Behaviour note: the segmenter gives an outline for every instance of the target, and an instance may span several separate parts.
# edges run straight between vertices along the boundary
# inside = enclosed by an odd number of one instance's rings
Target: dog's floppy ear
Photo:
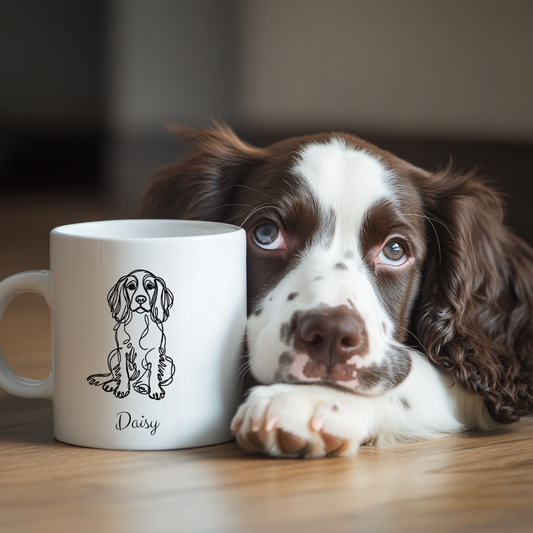
[[[159,324],[167,320],[169,316],[170,308],[172,307],[174,299],[172,292],[167,287],[163,279],[158,277],[154,277],[154,281],[157,289],[154,291],[150,307],[151,307],[151,317],[154,322]]]
[[[413,324],[413,329],[430,359],[440,370],[448,373],[467,390],[480,395],[484,399],[490,414],[497,421],[507,423],[533,412],[533,251],[521,240],[506,229],[502,222],[503,216],[502,202],[498,194],[473,173],[465,175],[456,174],[449,170],[426,177],[421,186],[428,223],[429,248],[421,290],[418,312]]]
[[[211,129],[200,130],[178,127],[168,128],[182,140],[195,146],[180,162],[158,169],[151,179],[138,215],[143,218],[173,218],[224,221],[227,204],[231,202],[232,188],[239,184],[243,172],[264,159],[264,151],[241,141],[229,127],[215,122]]]
[[[126,283],[129,277],[130,276],[122,276],[107,294],[107,299],[113,318],[119,323],[123,323],[128,322],[131,315],[130,303],[128,294],[126,290]]]

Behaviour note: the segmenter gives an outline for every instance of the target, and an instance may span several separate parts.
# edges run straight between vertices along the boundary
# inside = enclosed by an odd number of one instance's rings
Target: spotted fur
[[[156,218],[187,218],[226,221],[245,227],[248,237],[248,320],[247,337],[249,374],[255,385],[238,411],[231,426],[240,444],[247,450],[278,456],[305,457],[354,454],[360,445],[385,445],[511,422],[533,412],[533,251],[502,224],[500,197],[475,174],[428,173],[352,135],[333,133],[286,139],[267,148],[255,148],[243,142],[225,125],[206,130],[175,129],[178,135],[196,146],[180,163],[159,170],[150,183],[140,216]],[[273,237],[270,244],[257,239],[261,226]]]

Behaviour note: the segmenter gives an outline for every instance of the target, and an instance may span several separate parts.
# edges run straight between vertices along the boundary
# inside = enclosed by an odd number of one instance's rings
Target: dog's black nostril
[[[324,339],[321,335],[317,334],[316,333],[310,341],[307,341],[311,344],[315,345],[319,345],[323,343],[324,341]]]
[[[361,343],[361,331],[357,330],[359,331],[353,332],[356,334],[349,334],[346,336],[340,339],[339,343],[342,348],[346,348],[348,349],[353,348],[357,346]]]
[[[146,302],[147,298],[144,296],[140,296],[142,295],[135,297],[135,301],[140,305],[144,304]]]
[[[311,315],[309,316],[305,316],[300,319],[299,326],[297,334],[304,343],[308,345],[318,346],[324,342],[323,332],[324,330],[323,317],[316,315]]]
[[[363,321],[359,316],[345,306],[341,306],[337,308],[328,309],[315,314],[308,314],[300,317],[296,334],[296,348],[306,352],[312,358],[321,362],[330,367],[338,363],[345,362],[354,354],[365,355],[367,349],[366,344],[366,333]]]
[[[300,321],[299,329],[298,334],[302,341],[307,344],[317,346],[323,343],[325,339],[322,334],[322,326],[319,320],[310,319],[306,317]]]

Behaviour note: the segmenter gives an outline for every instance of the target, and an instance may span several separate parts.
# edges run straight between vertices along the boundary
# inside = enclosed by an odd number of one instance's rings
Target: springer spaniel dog
[[[244,227],[248,237],[248,284],[247,367],[255,384],[233,418],[232,430],[241,446],[248,451],[283,457],[315,457],[355,454],[362,444],[381,446],[461,432],[472,428],[487,429],[515,421],[533,412],[533,250],[503,225],[501,197],[474,173],[458,174],[449,169],[435,173],[424,171],[354,136],[342,133],[321,134],[284,140],[264,149],[245,144],[224,124],[205,130],[174,128],[176,134],[196,146],[180,162],[157,170],[146,193],[140,215],[149,218],[175,218],[223,221]]]

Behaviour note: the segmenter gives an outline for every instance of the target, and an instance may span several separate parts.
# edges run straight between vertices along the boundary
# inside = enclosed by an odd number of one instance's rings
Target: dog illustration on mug
[[[111,392],[118,398],[125,398],[130,392],[131,388],[141,394],[146,395],[155,400],[161,400],[165,395],[164,387],[172,383],[175,370],[174,362],[166,353],[166,341],[163,324],[168,318],[174,299],[172,292],[168,289],[164,280],[145,270],[135,270],[120,278],[106,296],[112,315],[116,322],[114,328],[116,348],[110,352],[107,359],[108,373],[90,375],[87,379],[90,385],[101,386],[104,391]]]

